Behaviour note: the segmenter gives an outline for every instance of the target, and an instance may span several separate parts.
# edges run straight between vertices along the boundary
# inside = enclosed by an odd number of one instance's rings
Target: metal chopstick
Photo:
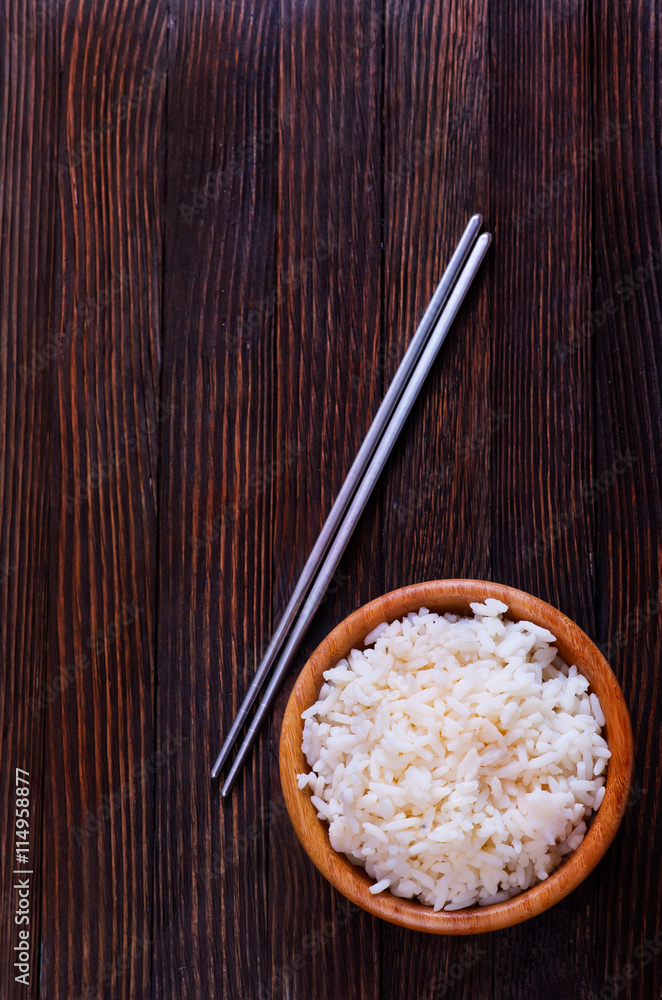
[[[378,443],[428,339],[436,319],[444,306],[482,225],[482,217],[477,214],[471,218],[443,275],[362,444],[308,559],[292,595],[283,613],[226,738],[212,770],[212,779],[217,776],[230,753],[247,716],[283,644],[296,615],[308,592],[316,574]]]
[[[336,536],[331,545],[303,607],[224,784],[221,793],[224,798],[228,795],[284,679],[301,640],[324,595],[358,520],[381,473],[403,425],[485,255],[491,241],[491,235],[486,233],[479,238],[464,269],[461,273],[444,309],[435,326],[428,343],[407,385],[379,444],[368,466]]]

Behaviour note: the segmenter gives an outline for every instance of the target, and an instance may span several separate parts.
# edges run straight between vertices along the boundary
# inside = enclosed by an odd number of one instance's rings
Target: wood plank
[[[156,791],[156,922],[154,956],[154,996],[167,998],[254,997],[267,974],[267,746],[254,755],[229,803],[221,804],[219,782],[211,783],[210,770],[251,676],[270,624],[272,457],[273,308],[278,130],[276,77],[277,11],[254,0],[230,4],[185,0],[172,10],[168,91],[168,148],[164,278],[163,394],[177,401],[176,417],[162,427],[160,509],[157,740],[177,733],[186,743],[160,776]]]
[[[275,443],[297,458],[288,464],[274,488],[274,620],[282,610],[378,406],[381,394],[380,352],[381,88],[382,6],[370,0],[357,9],[338,1],[324,5],[281,2],[280,109],[284,124],[279,159],[278,307],[277,312]],[[381,988],[376,961],[364,961],[378,954],[379,928],[375,920],[347,903],[318,873],[304,853],[283,810],[277,762],[273,756],[271,789],[274,813],[269,846],[271,955],[270,996],[378,997]],[[271,742],[276,749],[284,707],[298,668],[330,628],[360,604],[381,592],[378,504],[371,502],[338,570],[330,593],[303,642],[289,682],[281,694],[272,717]]]
[[[546,3],[490,6],[490,34],[494,53],[491,134],[492,211],[495,225],[492,331],[493,399],[505,400],[511,414],[506,431],[493,441],[492,478],[492,571],[494,578],[531,592],[559,608],[594,636],[593,511],[584,491],[593,474],[593,382],[591,352],[563,356],[561,346],[590,306],[591,232],[591,43],[587,7]],[[501,1000],[530,997],[586,996],[595,985],[590,956],[599,941],[595,876],[563,902],[538,918],[503,932],[494,942],[495,997]]]
[[[39,6],[36,0],[18,6],[7,0],[0,6],[0,64],[3,68],[3,84],[0,90],[0,489],[3,493],[0,508],[0,726],[2,733],[2,764],[0,785],[3,819],[0,828],[1,905],[0,910],[0,997],[37,996],[39,977],[40,908],[42,836],[44,712],[39,707],[46,660],[49,441],[49,360],[58,340],[51,333],[52,218],[54,178],[50,168],[53,154],[55,109],[57,101],[55,31],[50,23],[36,31],[35,19]],[[29,772],[29,795],[17,798],[16,768]],[[16,951],[26,930],[30,957],[26,964]],[[27,842],[29,848],[22,864],[15,849]],[[14,886],[27,882],[22,900]],[[25,775],[19,775],[23,791]],[[31,874],[14,875],[17,870]]]
[[[499,7],[492,20],[493,41],[500,54],[495,73],[493,124],[493,199],[499,248],[495,255],[495,302],[507,303],[495,309],[495,390],[513,401],[508,435],[501,436],[493,465],[498,482],[494,511],[496,544],[494,570],[509,577],[506,582],[528,589],[558,605],[590,632],[593,624],[591,560],[592,509],[581,495],[581,486],[590,480],[592,411],[591,356],[564,356],[563,344],[588,309],[590,269],[590,184],[592,171],[590,119],[589,34],[585,16],[557,17],[558,6],[551,2],[538,9],[523,7],[516,13]],[[535,72],[543,85],[532,93],[541,104],[533,113],[510,82]],[[568,67],[572,67],[573,87],[568,87]]]
[[[662,690],[658,667],[662,650],[662,499],[659,480],[662,473],[662,245],[661,163],[659,157],[659,89],[662,67],[659,27],[662,5],[624,3],[612,12],[596,4],[593,25],[597,70],[594,85],[594,135],[605,137],[605,147],[594,180],[595,283],[591,308],[570,347],[580,354],[593,350],[596,362],[596,468],[605,477],[596,484],[596,554],[598,637],[622,685],[631,711],[635,740],[635,776],[629,808],[620,834],[601,867],[598,904],[603,917],[600,929],[606,945],[596,953],[594,974],[599,988],[618,987],[620,997],[644,999],[662,994],[662,966],[650,948],[662,946],[662,886],[659,820],[660,729],[662,722]]]
[[[164,7],[155,2],[125,4],[119,21],[115,2],[58,4],[61,86],[57,145],[52,166],[57,181],[55,315],[60,350],[49,371],[53,386],[48,680],[55,695],[48,709],[44,825],[48,846],[44,875],[41,993],[46,999],[108,994],[125,1000],[149,995],[151,977],[153,789],[170,749],[155,743],[153,715],[156,594],[156,486],[158,471],[158,428],[165,412],[159,394],[166,17]]]
[[[387,5],[385,65],[385,353],[385,380],[391,377],[471,214],[481,211],[489,224],[490,202],[488,124],[490,92],[486,0],[440,5],[423,0],[414,4],[400,3]],[[432,371],[396,448],[386,475],[384,533],[385,591],[418,581],[459,576],[490,579],[490,538],[489,453],[493,436],[501,432],[503,420],[493,414],[490,380],[489,281],[493,266],[492,251]],[[492,936],[461,938],[416,935],[414,948],[410,932],[390,926],[384,928],[381,953],[382,977],[389,998],[487,995],[492,983]]]

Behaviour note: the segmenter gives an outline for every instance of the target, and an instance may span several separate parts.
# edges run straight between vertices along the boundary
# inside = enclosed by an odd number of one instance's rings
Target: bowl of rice
[[[593,871],[615,837],[628,800],[633,766],[633,743],[629,713],[618,682],[598,648],[574,622],[540,599],[510,587],[485,581],[443,580],[412,585],[384,595],[354,612],[331,632],[308,660],[289,698],[281,730],[280,777],[288,813],[301,844],[321,873],[349,900],[377,916],[404,927],[440,934],[473,934],[507,927],[539,914],[564,898]]]

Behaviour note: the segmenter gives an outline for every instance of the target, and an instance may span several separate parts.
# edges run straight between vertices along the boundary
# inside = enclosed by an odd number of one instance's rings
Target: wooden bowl
[[[580,628],[559,611],[538,598],[507,586],[475,580],[443,580],[411,585],[387,594],[356,610],[329,634],[304,666],[289,699],[282,724],[279,759],[282,789],[290,818],[300,842],[317,868],[346,898],[372,914],[404,927],[437,934],[475,934],[514,925],[541,913],[565,897],[587,877],[605,853],[614,838],[626,808],[633,767],[633,742],[629,713],[618,682],[598,648]],[[510,619],[526,619],[549,629],[556,637],[560,655],[588,678],[592,690],[598,695],[606,719],[603,735],[612,753],[607,769],[605,797],[578,849],[564,860],[547,879],[506,902],[451,912],[434,912],[432,908],[417,901],[399,898],[386,891],[372,896],[368,887],[375,882],[362,869],[331,848],[327,823],[318,819],[308,789],[298,790],[296,775],[310,770],[301,748],[303,727],[301,713],[317,700],[325,672],[356,647],[362,647],[364,637],[382,621],[393,621],[423,606],[438,613],[448,612],[471,615],[469,604],[491,597],[508,604]]]

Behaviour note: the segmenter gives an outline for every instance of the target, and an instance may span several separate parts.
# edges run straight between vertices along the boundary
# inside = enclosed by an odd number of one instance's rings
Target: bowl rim
[[[301,671],[288,700],[281,728],[279,763],[281,784],[288,814],[301,845],[323,876],[351,902],[380,918],[409,929],[440,934],[473,934],[509,927],[537,915],[562,900],[582,882],[598,864],[615,837],[627,806],[634,763],[634,749],[630,716],[620,685],[601,651],[578,625],[550,604],[522,590],[494,582],[469,579],[442,579],[413,584],[388,592],[358,608],[337,625],[316,648]],[[369,890],[375,879],[330,846],[327,822],[318,819],[308,790],[299,790],[295,775],[309,769],[301,748],[303,725],[300,712],[314,702],[321,685],[322,673],[363,640],[382,620],[392,621],[424,606],[436,611],[453,600],[460,610],[470,603],[493,597],[516,609],[525,607],[527,614],[513,612],[514,620],[529,620],[550,629],[557,638],[558,652],[573,650],[570,658],[590,681],[591,689],[597,693],[606,718],[603,734],[612,753],[606,772],[605,797],[579,847],[544,880],[509,900],[500,903],[449,912],[437,911],[420,902],[394,896],[387,890],[374,896]]]

